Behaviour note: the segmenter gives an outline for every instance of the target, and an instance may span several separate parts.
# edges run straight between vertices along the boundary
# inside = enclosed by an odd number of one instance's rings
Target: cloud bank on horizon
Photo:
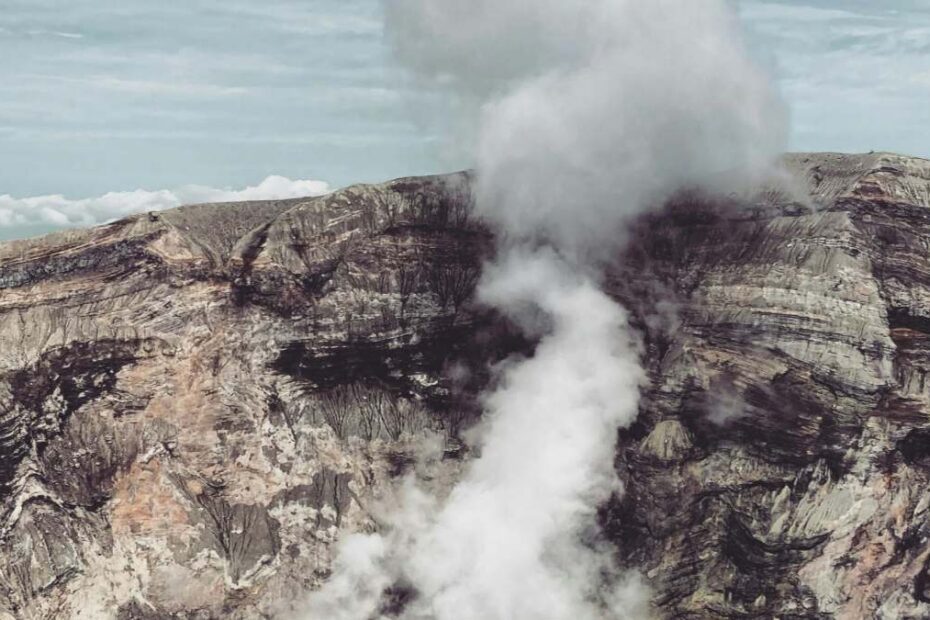
[[[70,199],[62,195],[49,195],[18,199],[8,195],[0,195],[0,240],[21,236],[24,231],[40,233],[56,229],[102,224],[136,213],[168,209],[187,204],[283,199],[322,195],[330,191],[329,185],[323,181],[309,180],[293,180],[273,174],[256,185],[237,190],[217,188],[199,185],[186,185],[173,190],[150,191],[141,189],[125,192],[110,192],[94,198]]]

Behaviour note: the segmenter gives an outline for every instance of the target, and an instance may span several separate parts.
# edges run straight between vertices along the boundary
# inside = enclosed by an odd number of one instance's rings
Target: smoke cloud
[[[486,267],[479,289],[479,299],[534,332],[542,321],[546,328],[532,357],[504,366],[497,389],[485,396],[485,417],[470,439],[478,454],[446,500],[434,499],[411,478],[400,489],[382,535],[348,537],[342,544],[331,583],[311,598],[306,617],[363,620],[385,614],[383,590],[400,585],[416,593],[401,613],[401,618],[446,620],[646,618],[647,588],[611,565],[612,549],[599,537],[594,511],[620,488],[612,466],[617,429],[635,420],[643,373],[624,309],[600,288],[601,267],[622,246],[630,219],[660,205],[680,190],[696,186],[712,191],[736,189],[767,176],[770,163],[781,150],[785,115],[766,78],[748,58],[734,14],[725,0],[474,0],[394,0],[387,3],[388,32],[399,59],[420,76],[448,90],[458,107],[474,106],[465,118],[475,120],[476,210],[499,233],[499,257]]]

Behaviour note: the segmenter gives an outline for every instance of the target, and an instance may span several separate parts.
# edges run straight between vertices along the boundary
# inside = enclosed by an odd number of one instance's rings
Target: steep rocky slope
[[[340,532],[378,527],[370,507],[382,489],[414,467],[422,467],[438,489],[447,488],[468,456],[458,436],[480,413],[475,397],[490,379],[490,363],[533,346],[470,300],[483,258],[494,249],[489,233],[470,215],[469,176],[464,174],[354,187],[317,199],[197,206],[136,216],[102,227],[0,245],[0,618],[285,618],[329,573],[332,543]],[[930,384],[930,161],[890,155],[789,155],[792,191],[767,191],[748,199],[682,199],[637,223],[628,248],[607,276],[608,290],[632,310],[649,376],[637,425],[619,435],[616,464],[627,492],[600,512],[622,562],[641,571],[653,590],[657,618],[917,618],[930,616]],[[426,443],[438,449],[427,465],[416,465]]]

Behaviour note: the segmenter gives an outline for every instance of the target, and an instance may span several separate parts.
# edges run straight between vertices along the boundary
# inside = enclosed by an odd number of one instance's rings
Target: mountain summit
[[[494,249],[492,235],[472,213],[471,175],[458,174],[352,187],[313,199],[199,205],[137,215],[103,226],[0,245],[0,618],[266,618],[299,611],[303,597],[329,577],[334,543],[342,533],[378,529],[377,503],[392,484],[415,469],[442,494],[471,456],[462,433],[480,418],[479,394],[493,378],[491,366],[511,355],[532,355],[534,345],[503,319],[472,301],[483,262]],[[642,217],[607,277],[607,291],[631,311],[648,377],[635,426],[618,434],[616,467],[625,491],[599,511],[602,530],[623,566],[639,571],[650,588],[657,618],[897,618],[930,616],[930,499],[930,253],[930,161],[889,154],[823,154],[786,155],[784,183],[746,198],[683,196],[657,214]],[[402,608],[408,591],[386,592],[385,614]]]

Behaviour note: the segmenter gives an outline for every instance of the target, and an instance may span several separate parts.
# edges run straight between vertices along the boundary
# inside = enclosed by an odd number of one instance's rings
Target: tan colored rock
[[[0,611],[14,618],[270,617],[292,607],[329,575],[333,543],[341,533],[377,529],[370,507],[411,466],[427,441],[441,446],[426,472],[437,494],[446,493],[469,457],[457,434],[474,421],[490,363],[531,346],[470,301],[483,258],[494,247],[487,231],[471,217],[468,174],[353,187],[322,198],[188,207],[132,217],[98,228],[0,244]],[[637,425],[620,435],[616,463],[626,494],[601,512],[620,560],[648,577],[658,618],[914,618],[930,616],[930,384],[930,162],[894,155],[797,154],[786,157],[788,187],[743,200],[683,200],[637,223],[628,248],[606,278],[606,288],[628,308],[643,341],[643,364],[649,376]]]
[[[678,420],[673,419],[660,421],[643,441],[639,452],[667,462],[682,460],[693,446],[691,434]]]

